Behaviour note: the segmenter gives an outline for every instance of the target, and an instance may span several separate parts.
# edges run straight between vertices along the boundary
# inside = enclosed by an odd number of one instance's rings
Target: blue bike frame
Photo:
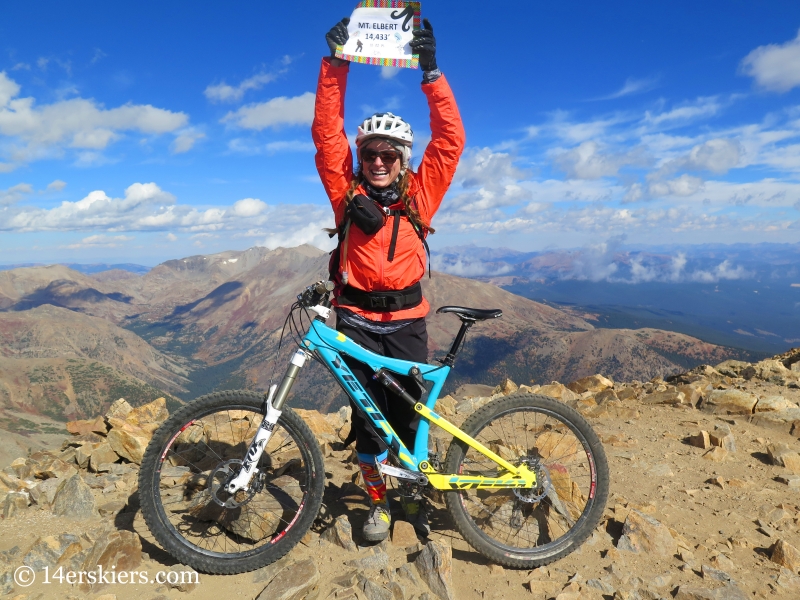
[[[426,462],[428,458],[428,449],[429,419],[435,420],[439,418],[433,409],[450,370],[449,366],[443,365],[437,366],[390,358],[377,354],[365,349],[341,333],[332,329],[319,320],[313,320],[303,340],[303,344],[308,350],[315,351],[328,367],[338,381],[371,422],[375,430],[403,464],[405,468],[416,471],[421,463]],[[384,368],[397,374],[408,375],[413,366],[418,368],[424,380],[434,383],[425,403],[426,409],[423,414],[426,418],[420,420],[414,444],[413,452],[406,447],[340,356],[341,352],[367,365],[375,371]]]

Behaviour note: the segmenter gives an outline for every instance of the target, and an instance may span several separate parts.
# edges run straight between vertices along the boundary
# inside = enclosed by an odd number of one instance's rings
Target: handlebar
[[[297,297],[298,302],[303,306],[307,308],[321,304],[326,307],[330,307],[329,294],[333,291],[335,284],[331,281],[320,281],[309,286],[300,294]]]

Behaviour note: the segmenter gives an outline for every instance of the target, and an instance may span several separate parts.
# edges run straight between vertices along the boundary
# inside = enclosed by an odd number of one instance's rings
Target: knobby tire
[[[223,507],[211,500],[210,486],[219,484],[226,473],[216,468],[226,461],[243,459],[263,416],[264,395],[249,391],[225,391],[202,396],[178,410],[156,430],[142,461],[139,477],[139,492],[142,514],[151,533],[164,549],[182,563],[202,572],[217,574],[235,574],[254,570],[278,560],[294,547],[313,524],[321,505],[325,478],[323,457],[315,437],[306,423],[291,408],[285,407],[257,467],[264,473],[261,490],[250,497],[241,493],[232,499],[242,504],[233,508]]]
[[[594,530],[603,515],[609,488],[608,463],[601,443],[587,421],[573,409],[549,397],[518,392],[484,405],[467,418],[460,428],[514,465],[526,461],[541,465],[540,472],[546,474],[552,485],[547,495],[542,487],[532,490],[468,489],[444,493],[446,504],[458,531],[473,548],[494,562],[508,567],[529,569],[551,563],[576,550]],[[444,472],[496,477],[501,475],[498,465],[459,440],[453,440],[446,455]],[[539,486],[546,478],[540,477]],[[528,501],[520,500],[519,493]]]

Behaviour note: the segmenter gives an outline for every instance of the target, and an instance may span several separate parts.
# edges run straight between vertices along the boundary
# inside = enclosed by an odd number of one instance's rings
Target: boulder
[[[104,571],[130,571],[136,569],[142,562],[142,550],[141,541],[138,535],[130,531],[111,530],[100,535],[87,555],[83,563],[82,569],[86,571],[99,569],[101,566]],[[96,591],[106,584],[99,582],[92,586],[86,583],[78,587],[85,592],[90,590]]]
[[[124,398],[120,398],[112,404],[105,414],[105,418],[112,418],[123,419],[134,409]]]
[[[755,413],[771,412],[777,412],[787,409],[798,408],[797,404],[788,400],[784,396],[778,395],[774,395],[759,399],[754,410]]]
[[[542,386],[537,393],[543,395],[565,402],[576,400],[579,398],[578,394],[572,391],[562,384],[554,381],[551,384]]]
[[[800,474],[800,454],[795,450],[784,443],[767,444],[767,452],[772,464],[786,468],[795,474]]]
[[[757,402],[757,397],[750,393],[735,389],[727,389],[725,390],[714,390],[710,392],[703,403],[702,408],[706,412],[726,414],[752,414],[754,408]]]
[[[80,540],[78,536],[69,534],[62,534],[57,536],[51,536],[41,537],[36,540],[31,548],[23,558],[23,564],[31,568],[35,571],[41,571],[47,568],[52,569],[59,561],[69,546],[75,543],[79,544]]]
[[[714,432],[710,433],[710,441],[712,445],[720,447],[729,452],[736,452],[735,440],[733,434],[729,425],[725,424],[715,425]]]
[[[800,408],[793,407],[773,411],[757,412],[749,418],[750,422],[756,425],[786,432],[789,432],[796,424],[800,423]]]
[[[105,435],[107,431],[107,426],[104,417],[98,416],[94,419],[71,421],[66,424],[66,428],[68,432],[74,435],[85,435],[91,433],[95,433],[101,435]]]
[[[800,551],[783,539],[779,539],[773,546],[770,557],[771,561],[776,563],[782,566],[796,574],[800,571]]]
[[[143,428],[147,425],[159,425],[169,417],[169,413],[166,407],[166,399],[162,397],[151,402],[133,409],[123,418],[130,424]]]
[[[642,401],[646,404],[677,405],[679,405],[687,403],[685,394],[676,390],[664,390],[666,391],[656,392],[646,395]]]
[[[107,467],[100,467],[102,466],[117,462],[119,458],[118,454],[113,449],[109,443],[100,444],[99,446],[92,451],[89,465],[89,469],[94,472],[99,472],[102,470],[107,470]]]
[[[750,363],[736,360],[725,360],[714,367],[721,374],[736,378],[740,377],[743,370],[751,365]]]
[[[581,394],[587,392],[598,393],[614,386],[614,382],[600,374],[585,377],[577,380],[567,385],[570,390],[578,394]]]
[[[711,448],[710,434],[705,430],[701,430],[700,432],[694,435],[690,436],[686,438],[686,442],[690,445],[700,448],[705,449]]]
[[[7,494],[3,503],[3,518],[7,519],[13,517],[19,510],[23,510],[29,506],[31,502],[30,495],[25,491],[20,491],[18,492],[10,492]]]
[[[352,527],[346,515],[340,515],[321,535],[322,538],[349,551],[357,551],[357,547],[352,538]]]
[[[85,483],[79,474],[76,474],[63,482],[54,496],[52,512],[58,516],[64,516],[70,518],[80,519],[97,517],[98,515],[96,504],[91,488]]]
[[[644,552],[648,554],[654,554],[662,556],[671,556],[677,552],[677,545],[668,528],[655,519],[637,510],[631,509],[625,521],[622,534],[617,544],[618,549],[636,553]]]
[[[445,397],[437,399],[435,406],[435,411],[439,414],[443,416],[452,416],[456,414],[456,402],[454,398],[450,395],[446,395]]]
[[[518,390],[519,386],[510,379],[506,378],[502,383],[494,388],[492,392],[493,395],[496,394],[508,395]]]
[[[683,393],[685,397],[684,404],[696,406],[702,398],[702,388],[696,384],[685,384],[677,386],[677,391]]]
[[[263,590],[255,600],[293,600],[303,598],[307,592],[317,585],[320,579],[320,574],[315,560],[310,558],[293,564],[282,570],[280,577],[275,577]]]
[[[452,548],[431,539],[426,545],[414,562],[421,579],[427,584],[432,593],[442,600],[455,600],[452,578]]]
[[[406,521],[400,520],[393,521],[391,540],[394,545],[403,548],[411,547],[418,543],[418,539],[414,528],[412,524]]]
[[[109,418],[109,423],[112,427],[107,436],[108,442],[116,454],[129,461],[137,464],[141,464],[142,458],[148,444],[152,436],[152,433],[124,421],[114,418]]]

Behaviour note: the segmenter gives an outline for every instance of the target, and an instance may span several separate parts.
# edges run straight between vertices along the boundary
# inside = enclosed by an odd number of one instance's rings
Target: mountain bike
[[[461,319],[461,327],[447,355],[436,364],[419,364],[372,353],[325,324],[331,313],[331,282],[320,282],[305,289],[291,308],[283,328],[295,333],[298,346],[279,385],[271,385],[268,392],[228,391],[205,395],[179,409],[158,428],[146,450],[139,474],[139,494],[143,516],[154,538],[180,562],[207,573],[233,574],[257,569],[284,556],[310,529],[321,509],[325,476],[323,455],[311,428],[285,403],[300,371],[310,358],[324,364],[389,448],[394,464],[379,465],[383,475],[397,479],[399,489],[440,491],[459,534],[477,551],[497,564],[526,569],[550,563],[577,549],[593,531],[603,514],[609,487],[608,465],[600,440],[585,419],[569,406],[548,397],[520,391],[491,401],[473,412],[459,428],[435,412],[435,405],[469,329],[478,322],[501,317],[502,311],[452,306],[440,307],[437,313],[453,313]],[[374,378],[396,396],[396,401],[409,402],[421,417],[413,448],[407,448],[343,360],[344,355],[366,364],[374,371]],[[428,449],[429,427],[431,423],[453,436],[444,458]],[[428,393],[418,401],[397,381],[394,375],[408,375]]]

